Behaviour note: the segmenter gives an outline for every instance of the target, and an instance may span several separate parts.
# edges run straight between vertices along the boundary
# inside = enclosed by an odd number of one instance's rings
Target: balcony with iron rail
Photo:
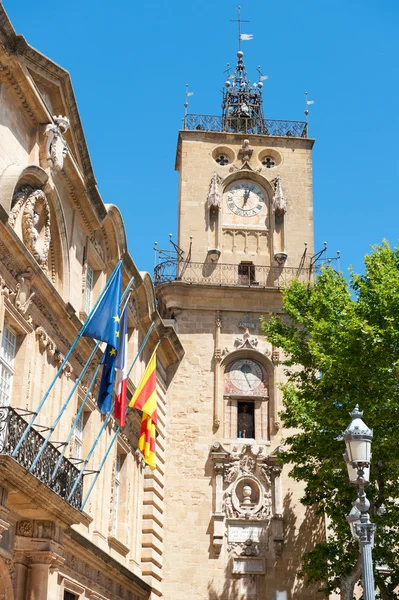
[[[183,130],[192,131],[239,133],[249,135],[261,135],[281,137],[308,138],[308,124],[304,121],[297,121],[275,120],[246,117],[228,117],[208,115],[192,114],[188,114],[184,116],[183,125]]]
[[[17,486],[21,483],[20,488],[24,492],[24,486],[28,486],[27,474],[45,439],[39,432],[31,428],[15,456],[11,457],[28,424],[20,413],[28,413],[22,409],[16,409],[9,406],[0,406],[0,475],[2,479],[13,478]],[[81,479],[70,499],[68,498],[80,471],[70,460],[63,458],[59,469],[53,480],[52,475],[54,467],[61,455],[60,451],[52,444],[48,444],[30,474],[44,484],[61,499],[68,503],[72,509],[79,510],[82,503],[83,483]],[[47,491],[47,500],[54,505],[59,504],[55,498],[49,497]],[[61,510],[67,512],[65,503],[61,503]]]
[[[312,279],[313,269],[305,267],[261,266],[250,264],[233,264],[189,262],[179,261],[173,258],[157,264],[154,271],[154,286],[172,282],[180,282],[188,284],[261,288],[275,288],[280,289],[285,287],[295,279],[305,283]]]

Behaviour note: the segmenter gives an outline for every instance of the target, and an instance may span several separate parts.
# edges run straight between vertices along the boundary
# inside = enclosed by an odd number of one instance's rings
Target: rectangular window
[[[254,409],[255,407],[253,402],[249,402],[245,400],[246,401],[238,401],[237,406],[238,415],[237,416],[237,438],[246,438],[255,439],[255,430]]]
[[[64,591],[64,596],[63,600],[78,600],[78,596],[68,591]]]
[[[255,265],[251,262],[241,262],[238,266],[238,283],[242,285],[255,285]]]
[[[83,440],[84,418],[84,411],[82,411],[76,425],[74,435],[73,458],[77,459],[81,459],[82,455]]]
[[[94,274],[91,268],[87,266],[86,274],[85,291],[84,306],[84,310],[88,316],[92,306],[92,295],[94,283]]]
[[[112,535],[117,538],[117,531],[118,517],[119,505],[120,487],[121,481],[120,477],[121,471],[121,465],[122,463],[120,454],[116,454],[116,459],[115,471],[114,492],[113,518],[112,525]]]
[[[9,406],[11,401],[11,394],[12,380],[14,372],[14,362],[16,351],[16,336],[9,328],[5,327],[3,331],[2,341],[0,355],[0,406]]]

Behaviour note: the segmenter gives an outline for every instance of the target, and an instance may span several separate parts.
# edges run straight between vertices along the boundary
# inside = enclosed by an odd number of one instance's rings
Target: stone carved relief
[[[12,203],[12,208],[9,217],[9,224],[22,237],[23,241],[44,271],[48,270],[48,260],[51,240],[50,217],[50,208],[46,196],[42,190],[36,189],[29,185],[23,185],[14,195]]]
[[[276,216],[283,216],[287,211],[286,201],[283,192],[282,188],[280,175],[276,175],[278,176],[271,182],[274,186],[273,207],[273,211]]]
[[[209,188],[208,197],[208,209],[217,209],[221,208],[222,202],[222,198],[220,190],[220,185],[223,180],[215,171],[212,176]]]
[[[18,522],[17,527],[17,535],[20,535],[26,537],[31,537],[33,534],[33,526],[32,521],[24,520]]]
[[[242,337],[237,337],[235,340],[234,344],[237,350],[238,349],[248,348],[251,349],[257,349],[258,345],[258,339],[255,337],[251,337],[251,335],[249,332],[248,328],[246,328],[244,333]]]
[[[227,525],[222,524],[227,520],[229,529],[227,550],[238,556],[254,556],[263,555],[269,550],[269,539],[271,535],[271,524],[273,520],[279,520],[280,526],[278,540],[279,544],[282,538],[282,515],[275,514],[276,500],[276,481],[280,477],[281,467],[277,464],[275,456],[267,456],[263,447],[259,447],[249,444],[239,447],[235,447],[230,451],[225,450],[218,441],[212,445],[211,456],[214,463],[214,471],[216,478],[216,507],[220,507],[214,514],[214,549],[219,554],[221,547],[221,536],[226,534]],[[231,535],[231,529],[238,531],[240,540]],[[252,537],[252,531],[256,529],[256,537]],[[248,530],[248,538],[244,538]]]
[[[44,329],[42,326],[38,326],[35,331],[36,338],[38,339],[40,352],[44,352],[45,351],[49,359],[55,363],[58,367],[63,363],[64,357],[60,351],[57,348],[54,342]],[[73,368],[71,364],[67,362],[63,369],[63,374],[64,372],[67,378],[71,377],[73,372]]]
[[[34,275],[31,268],[27,267],[25,271],[14,276],[17,282],[14,290],[8,286],[5,280],[0,275],[0,294],[4,296],[18,311],[23,318],[24,318],[28,325],[32,325],[32,318],[28,311],[35,293],[31,291],[31,285],[34,279]]]
[[[17,275],[16,277],[17,283],[15,291],[9,295],[10,300],[12,300],[14,305],[20,313],[21,315],[25,316],[30,305],[35,292],[31,292],[31,286],[34,279],[34,275],[31,267],[27,267],[27,268],[24,272]]]
[[[63,134],[69,129],[70,123],[68,118],[60,116],[53,116],[54,123],[47,125],[45,132],[48,136],[47,145],[47,158],[56,171],[62,170],[64,165],[64,159],[69,152],[67,144]]]
[[[11,581],[13,589],[15,590],[16,584],[16,571],[15,564],[13,560],[8,558],[2,557],[2,559],[7,569],[10,576]]]
[[[238,153],[238,158],[242,161],[243,165],[245,163],[249,163],[253,153],[253,149],[251,148],[250,143],[248,139],[245,139]]]

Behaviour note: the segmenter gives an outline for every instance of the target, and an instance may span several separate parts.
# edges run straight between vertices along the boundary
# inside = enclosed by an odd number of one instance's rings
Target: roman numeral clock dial
[[[251,217],[257,215],[265,207],[265,197],[263,192],[256,184],[248,182],[238,182],[229,189],[227,196],[227,204],[229,209],[238,216],[245,217]]]

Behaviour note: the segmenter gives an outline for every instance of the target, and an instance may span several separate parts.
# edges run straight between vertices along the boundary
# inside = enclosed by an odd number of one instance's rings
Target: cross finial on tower
[[[232,22],[237,22],[238,24],[238,51],[241,51],[241,41],[244,40],[249,40],[253,38],[252,34],[241,34],[241,23],[245,23],[250,22],[246,20],[242,20],[240,15],[241,13],[241,8],[242,7],[238,6],[238,19],[236,20],[229,20]]]

